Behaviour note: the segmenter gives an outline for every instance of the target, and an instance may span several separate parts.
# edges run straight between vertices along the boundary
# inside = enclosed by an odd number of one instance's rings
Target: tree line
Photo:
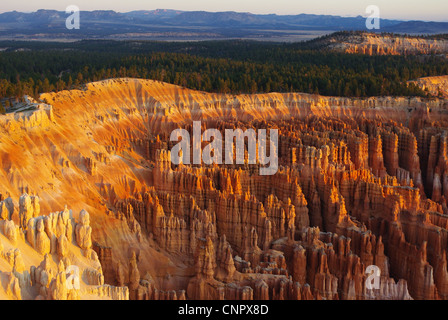
[[[85,83],[109,78],[124,77],[132,77],[158,80],[194,89],[211,92],[232,93],[300,92],[336,96],[359,97],[392,95],[393,96],[427,96],[428,93],[413,85],[408,85],[406,81],[426,76],[448,75],[448,60],[441,56],[373,56],[340,53],[317,49],[311,49],[305,44],[292,44],[264,43],[249,41],[226,41],[174,43],[145,41],[81,41],[73,43],[54,43],[0,42],[0,48],[6,48],[0,55],[0,99],[29,95],[36,98],[43,92],[57,91],[81,87]]]

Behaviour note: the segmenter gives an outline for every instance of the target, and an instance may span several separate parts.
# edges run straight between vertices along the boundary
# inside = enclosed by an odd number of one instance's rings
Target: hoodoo
[[[446,260],[448,220],[448,155],[447,151],[448,101],[442,98],[377,97],[364,99],[331,97],[298,93],[239,95],[199,92],[157,81],[121,78],[89,83],[84,89],[42,94],[34,107],[0,117],[0,298],[19,299],[226,299],[446,299],[448,295]],[[278,130],[278,145],[275,151],[278,156],[278,169],[274,175],[260,175],[258,166],[248,164],[248,142],[244,142],[244,161],[218,164],[172,163],[170,152],[176,142],[170,141],[172,130],[183,129],[192,136],[194,121],[200,121],[202,130],[215,129],[225,137],[225,130]],[[380,277],[374,288],[366,285],[368,266],[376,266]],[[202,140],[200,147],[205,148],[210,142]],[[79,275],[79,286],[72,280]]]

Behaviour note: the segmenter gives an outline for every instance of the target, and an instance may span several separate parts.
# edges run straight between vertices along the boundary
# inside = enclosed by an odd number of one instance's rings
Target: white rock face
[[[129,291],[127,287],[116,287],[104,285],[104,277],[101,265],[96,254],[92,249],[90,218],[88,213],[83,209],[79,216],[79,223],[76,223],[67,207],[62,211],[50,214],[46,216],[35,216],[40,212],[39,197],[23,194],[19,200],[19,208],[15,208],[12,200],[0,202],[2,213],[8,213],[0,221],[0,232],[8,240],[0,241],[0,259],[5,260],[10,267],[7,273],[0,268],[0,277],[7,280],[0,282],[0,299],[77,300],[85,297],[103,299],[129,299]],[[10,211],[17,214],[17,221],[22,227],[7,218]],[[40,256],[40,262],[35,263],[36,258]],[[76,244],[72,242],[75,233]]]

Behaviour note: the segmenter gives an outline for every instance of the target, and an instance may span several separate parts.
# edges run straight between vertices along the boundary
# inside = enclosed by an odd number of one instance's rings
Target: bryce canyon
[[[448,299],[447,243],[448,233],[448,100],[440,98],[377,97],[364,99],[320,96],[298,93],[239,95],[200,92],[157,81],[120,78],[86,84],[84,89],[41,94],[40,101],[28,100],[25,110],[0,116],[0,299],[136,299],[140,300],[225,299],[249,300],[302,299]],[[194,120],[200,120],[204,129],[274,128],[279,130],[279,171],[273,176],[260,176],[257,165],[172,165],[170,155],[172,129],[181,128],[191,131]],[[366,288],[366,267],[376,265],[381,273],[379,290]],[[79,286],[67,286],[69,265],[81,275]]]

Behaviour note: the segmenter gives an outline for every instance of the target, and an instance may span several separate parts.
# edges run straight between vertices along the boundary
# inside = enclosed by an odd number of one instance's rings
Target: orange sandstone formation
[[[445,39],[427,39],[419,37],[405,36],[371,33],[364,32],[362,33],[350,33],[339,35],[333,35],[324,43],[331,49],[348,53],[353,53],[371,55],[404,55],[427,54],[448,54],[448,41]]]
[[[132,79],[114,79],[88,84],[85,89],[42,94],[40,102],[30,102],[35,110],[0,116],[0,253],[1,299],[152,299],[168,300],[191,299],[340,299],[448,299],[447,243],[448,215],[447,100],[397,97],[358,99],[327,97],[297,93],[248,95],[227,95],[198,92],[160,82]],[[279,170],[272,176],[259,176],[259,166],[246,163],[242,164],[203,165],[171,164],[172,129],[183,128],[192,133],[192,122],[201,120],[202,129],[214,128],[223,133],[227,129],[279,129]],[[367,286],[369,275],[366,271],[372,264],[380,270],[379,287],[371,289]],[[72,280],[69,266],[78,267],[83,276],[79,289],[66,284]]]

